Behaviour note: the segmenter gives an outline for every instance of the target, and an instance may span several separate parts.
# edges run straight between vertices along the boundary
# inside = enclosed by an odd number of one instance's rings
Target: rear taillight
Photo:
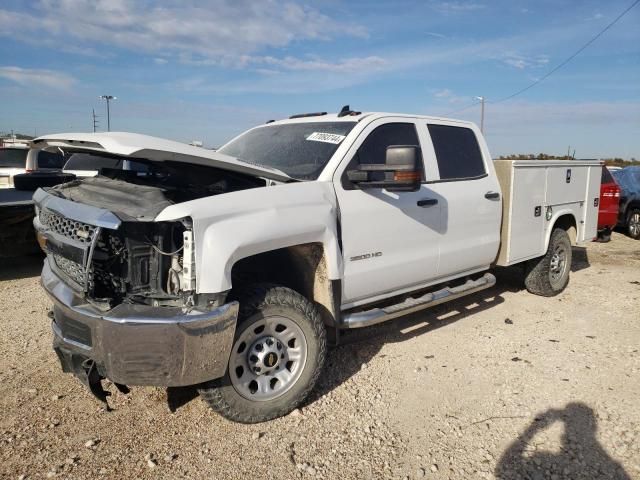
[[[618,198],[620,197],[620,191],[618,187],[606,187],[603,192],[602,195],[603,197]]]

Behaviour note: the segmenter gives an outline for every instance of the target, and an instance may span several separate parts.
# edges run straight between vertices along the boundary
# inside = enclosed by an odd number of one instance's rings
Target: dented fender
[[[281,248],[310,243],[321,243],[324,248],[329,279],[334,280],[341,278],[342,262],[337,233],[337,200],[331,183],[314,181],[282,184],[240,191],[190,201],[166,207],[156,218],[158,222],[190,217],[193,223],[196,271],[196,293],[217,293],[231,289],[231,271],[234,264],[243,258]]]

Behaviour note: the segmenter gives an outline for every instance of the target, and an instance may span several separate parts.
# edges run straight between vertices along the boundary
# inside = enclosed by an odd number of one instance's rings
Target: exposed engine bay
[[[214,167],[168,161],[158,162],[137,159],[128,161],[129,169],[101,168],[99,176],[75,180],[49,189],[49,193],[80,203],[96,206],[114,212],[122,219],[153,220],[157,214],[169,205],[214,195],[265,186],[266,180],[254,176],[229,171]]]
[[[106,210],[116,215],[121,221],[117,229],[104,228],[70,219],[45,207],[39,211],[38,220],[44,228],[71,241],[71,246],[64,241],[56,243],[50,238],[46,249],[55,269],[77,289],[82,289],[87,299],[102,310],[108,310],[121,303],[142,304],[157,306],[215,306],[215,299],[194,296],[195,282],[193,269],[194,257],[191,218],[168,222],[153,222],[154,218],[167,206],[204,197],[264,186],[265,180],[247,174],[232,172],[217,168],[173,162],[155,162],[136,160],[128,163],[134,168],[129,170],[104,168],[97,177],[80,179],[44,190],[52,196]]]

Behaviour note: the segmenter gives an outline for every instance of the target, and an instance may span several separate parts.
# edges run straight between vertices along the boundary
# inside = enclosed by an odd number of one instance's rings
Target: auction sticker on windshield
[[[311,141],[326,142],[324,143],[338,144],[342,142],[346,137],[342,135],[330,133],[314,132],[305,139]]]

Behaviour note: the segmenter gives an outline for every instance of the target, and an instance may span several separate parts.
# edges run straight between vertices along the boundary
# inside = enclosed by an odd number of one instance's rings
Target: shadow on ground
[[[572,258],[571,271],[576,272],[590,267],[591,266],[589,261],[587,249],[586,247],[572,247]]]
[[[593,410],[584,403],[569,403],[563,410],[551,409],[536,417],[530,426],[509,446],[500,459],[495,471],[496,478],[500,480],[541,480],[563,478],[592,480],[601,479],[632,480],[620,464],[611,458],[599,443],[596,437],[597,423]],[[556,422],[561,422],[565,428],[562,437],[562,445],[559,452],[533,450],[531,446],[535,435],[550,427]]]
[[[524,288],[523,279],[523,270],[521,266],[497,268],[492,271],[497,279],[496,285],[489,289],[431,308],[426,309],[376,326],[346,331],[341,334],[340,346],[330,351],[318,385],[305,404],[310,404],[343,383],[356,373],[378,353],[385,344],[402,342],[463,320],[485,310],[490,309],[504,302],[503,293],[520,291]]]

